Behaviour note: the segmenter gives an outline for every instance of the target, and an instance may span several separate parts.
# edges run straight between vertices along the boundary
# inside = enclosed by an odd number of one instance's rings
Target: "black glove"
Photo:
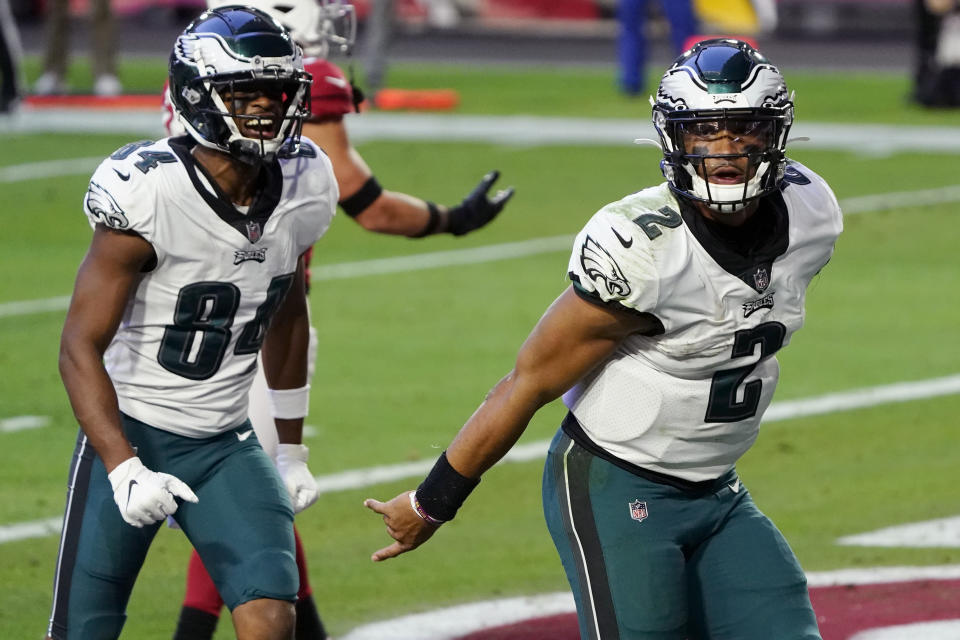
[[[486,197],[491,186],[499,177],[499,171],[493,170],[484,176],[480,182],[464,199],[459,205],[449,208],[448,215],[447,231],[456,236],[463,235],[482,227],[492,221],[500,212],[514,193],[514,188],[510,187],[499,191],[491,198]]]

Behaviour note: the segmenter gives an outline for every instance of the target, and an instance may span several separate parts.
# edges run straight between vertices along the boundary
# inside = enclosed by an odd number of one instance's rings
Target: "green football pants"
[[[759,511],[733,469],[706,489],[697,494],[645,479],[587,451],[560,430],[551,444],[543,476],[543,500],[546,520],[574,594],[582,639],[596,640],[821,640],[803,572],[786,541],[770,520]]]
[[[294,550],[292,505],[273,463],[261,448],[248,422],[235,429],[207,439],[188,438],[160,430],[123,415],[124,431],[147,469],[173,474],[189,485],[200,499],[196,504],[181,502],[174,518],[196,548],[229,609],[261,597],[295,602],[299,584]],[[162,522],[138,529],[122,521],[104,466],[81,431],[71,466],[66,509],[55,578],[53,607],[48,634],[56,640],[102,640],[118,637],[126,618],[125,608],[148,549]]]

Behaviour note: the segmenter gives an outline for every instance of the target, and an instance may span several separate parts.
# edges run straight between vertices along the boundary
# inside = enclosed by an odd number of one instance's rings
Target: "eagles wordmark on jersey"
[[[245,213],[235,208],[191,157],[192,139],[185,137],[127,144],[102,163],[92,177],[83,205],[90,223],[139,234],[153,246],[157,260],[151,271],[144,273],[105,356],[105,364],[117,391],[121,411],[137,419],[184,436],[205,437],[233,428],[247,419],[246,394],[238,395],[236,388],[249,386],[256,370],[256,356],[271,317],[281,302],[293,278],[299,256],[327,231],[339,196],[329,160],[315,145],[303,139],[297,153],[278,154],[278,159],[265,167],[266,185]]]
[[[694,482],[717,478],[731,468],[757,437],[761,417],[772,397],[779,373],[775,352],[789,343],[791,335],[803,325],[805,292],[809,282],[829,260],[842,225],[841,211],[832,192],[820,177],[797,163],[790,164],[780,191],[766,200],[782,221],[778,237],[753,260],[736,259],[703,232],[697,233],[703,219],[694,211],[686,211],[666,183],[639,192],[600,209],[577,236],[569,265],[569,274],[579,294],[589,300],[652,316],[663,329],[654,335],[632,335],[623,341],[615,354],[563,396],[588,437],[612,456],[647,469]]]

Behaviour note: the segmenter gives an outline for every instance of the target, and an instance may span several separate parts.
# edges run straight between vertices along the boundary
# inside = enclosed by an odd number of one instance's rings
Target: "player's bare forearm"
[[[103,356],[120,322],[128,300],[134,290],[141,269],[154,255],[149,243],[138,236],[97,227],[91,246],[80,267],[60,342],[59,367],[64,386],[79,424],[109,471],[135,454],[122,431],[116,391],[103,365]]]
[[[307,385],[307,368],[309,337],[309,316],[305,293],[303,260],[301,259],[294,279],[266,334],[262,348],[262,361],[269,389],[280,390],[303,388]],[[275,419],[279,444],[297,444],[302,442],[303,418],[279,419]]]
[[[372,204],[354,219],[367,230],[386,234],[408,236],[416,236],[429,224],[430,214],[427,203],[422,199],[403,193],[384,190]],[[438,206],[440,218],[437,226],[431,233],[441,233],[446,231],[446,207]]]
[[[515,368],[497,384],[459,432],[446,451],[447,462],[459,475],[476,480],[506,454],[522,434],[530,420],[539,408],[558,397],[596,366],[610,356],[624,337],[645,328],[642,321],[580,300],[570,288],[550,307],[521,348]],[[365,505],[382,516],[394,543],[375,552],[371,558],[378,562],[414,549],[428,539],[436,528],[411,505],[409,492],[405,492],[386,503],[367,499]]]
[[[91,444],[102,460],[108,472],[125,460],[135,455],[122,430],[116,392],[102,364],[102,353],[88,341],[73,340],[65,335],[61,343],[59,366],[61,376],[76,418]]]

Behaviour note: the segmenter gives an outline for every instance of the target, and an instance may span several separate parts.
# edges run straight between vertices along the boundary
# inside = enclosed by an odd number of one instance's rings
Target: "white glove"
[[[198,498],[186,484],[171,474],[154,472],[145,467],[139,458],[135,456],[124,461],[108,474],[114,494],[114,499],[124,520],[129,524],[138,528],[155,523],[176,512],[178,506],[175,497],[194,503],[198,502]]]
[[[303,444],[277,444],[276,465],[292,502],[294,513],[299,513],[314,503],[318,497],[318,487],[314,477],[307,467],[309,449]]]

